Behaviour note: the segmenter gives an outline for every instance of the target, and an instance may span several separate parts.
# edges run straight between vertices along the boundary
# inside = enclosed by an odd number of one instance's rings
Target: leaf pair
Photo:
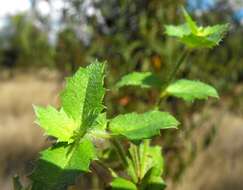
[[[196,23],[190,16],[184,8],[182,8],[184,16],[186,23],[178,26],[170,25],[166,25],[165,28],[165,32],[167,35],[177,37],[179,40],[190,48],[211,48],[219,44],[222,39],[229,28],[228,24],[217,25],[204,27],[200,26],[199,28]]]
[[[196,99],[206,99],[209,97],[213,97],[218,98],[218,95],[216,90],[211,86],[202,82],[183,79],[181,79],[169,85],[162,93],[163,96],[173,96],[179,98],[181,98],[186,101],[192,101]],[[122,77],[122,79],[117,83],[117,87],[131,86],[135,86],[151,88],[162,88],[162,84],[160,84],[160,83],[155,75],[149,72],[142,73],[135,72],[126,75]],[[149,77],[149,79],[153,78],[154,79],[150,81],[156,81],[155,83],[153,82],[149,83],[149,84],[146,82]],[[133,77],[135,76],[140,76],[138,77]]]

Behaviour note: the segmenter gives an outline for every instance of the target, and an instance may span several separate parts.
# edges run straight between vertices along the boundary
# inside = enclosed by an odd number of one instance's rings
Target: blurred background
[[[220,100],[199,101],[189,104],[170,98],[163,106],[175,115],[182,123],[180,130],[163,132],[161,137],[155,138],[155,143],[162,145],[166,163],[164,176],[168,184],[167,190],[243,190],[243,184],[243,15],[243,0],[10,0],[1,2],[0,11],[0,179],[0,189],[5,190],[12,189],[12,176],[16,174],[21,176],[22,182],[27,182],[26,176],[32,171],[34,161],[38,156],[38,151],[42,149],[46,142],[43,131],[34,124],[33,104],[42,105],[59,105],[58,93],[63,87],[65,77],[72,74],[79,66],[86,66],[92,59],[107,60],[107,69],[106,86],[109,90],[105,98],[109,117],[122,113],[135,111],[142,112],[152,108],[158,92],[152,90],[146,91],[133,88],[126,88],[119,91],[113,90],[113,86],[123,75],[133,71],[151,71],[157,73],[163,80],[172,64],[174,64],[182,49],[182,45],[173,39],[164,35],[164,24],[178,24],[184,22],[179,6],[184,5],[198,22],[202,25],[211,25],[219,23],[230,23],[231,29],[220,46],[210,50],[200,50],[191,55],[187,62],[182,68],[179,75],[190,79],[198,79],[213,85],[219,90]],[[92,183],[84,189],[101,189],[96,179],[91,179]]]

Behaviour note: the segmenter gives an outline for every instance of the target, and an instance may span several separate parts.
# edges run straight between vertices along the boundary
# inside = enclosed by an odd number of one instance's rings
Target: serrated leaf
[[[62,110],[58,111],[54,108],[50,106],[46,108],[40,107],[35,106],[34,108],[37,119],[37,124],[44,129],[47,135],[52,136],[57,138],[57,141],[61,142],[65,141],[67,142],[71,142],[72,140],[71,138],[73,135],[74,130],[76,130],[78,126],[77,123],[75,123],[73,119],[68,117],[66,113]]]
[[[119,177],[117,178],[115,178],[112,182],[111,184],[112,190],[137,190],[137,189],[136,185],[129,181],[129,180]]]
[[[170,25],[166,25],[165,28],[165,33],[170,36],[173,36],[179,38],[179,40],[185,44],[190,48],[211,48],[219,44],[219,43],[223,38],[225,34],[229,29],[229,25],[227,24],[217,25],[204,27],[200,26],[200,27],[196,25],[196,23],[190,16],[183,7],[183,12],[186,22],[185,24],[177,26]]]
[[[90,127],[98,115],[104,108],[102,103],[105,91],[103,87],[104,79],[104,64],[102,64],[97,61],[85,68],[81,68],[77,71],[73,77],[67,79],[66,89],[61,93],[61,100],[64,111],[77,122],[81,126],[80,129],[85,131]]]
[[[46,108],[36,107],[35,109],[39,125],[44,128],[47,134],[56,137],[58,141],[65,141],[65,143],[59,143],[53,147],[43,152],[41,157],[38,163],[38,167],[32,175],[33,183],[33,189],[42,190],[66,189],[67,185],[72,184],[74,181],[76,176],[80,174],[81,171],[88,171],[90,162],[96,158],[95,149],[92,141],[93,139],[90,134],[94,134],[96,130],[105,131],[106,125],[106,120],[105,115],[99,118],[101,112],[104,108],[102,103],[105,91],[103,87],[104,79],[104,64],[96,61],[85,68],[80,68],[75,75],[67,80],[67,84],[65,90],[61,93],[62,107],[60,111],[58,111],[51,107]]]
[[[109,125],[109,129],[113,134],[117,135],[121,135],[129,139],[130,140],[138,140],[151,138],[152,136],[159,135],[160,133],[160,129],[176,128],[178,126],[179,122],[172,116],[169,113],[157,111],[151,111],[142,114],[132,113],[121,115],[118,116],[111,120],[110,124]]]
[[[96,159],[95,149],[91,141],[87,139],[83,139],[79,144],[75,145],[75,147],[70,147],[70,145],[63,143],[59,143],[53,147],[46,150],[41,153],[41,157],[36,168],[34,173],[30,176],[33,181],[32,190],[66,190],[67,186],[72,184],[75,182],[75,178],[83,171],[89,171],[89,165],[92,160]]]
[[[217,98],[219,97],[217,91],[211,86],[207,84],[203,83],[199,81],[194,81],[183,79],[181,80],[179,80],[172,84],[167,87],[166,92],[168,95],[173,96],[184,99],[186,101],[192,101],[195,99],[206,99],[209,97],[213,97]]]
[[[119,88],[126,86],[138,86],[144,88],[152,88],[150,87],[160,88],[162,84],[161,83],[159,78],[150,72],[135,72],[128,74],[122,77],[122,79],[115,85]]]

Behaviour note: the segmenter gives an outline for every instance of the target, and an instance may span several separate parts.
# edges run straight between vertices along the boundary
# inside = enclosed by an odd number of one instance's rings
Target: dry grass
[[[38,74],[24,73],[18,73],[15,78],[0,81],[0,152],[1,150],[0,159],[0,189],[12,189],[9,183],[9,177],[15,173],[20,173],[25,169],[26,163],[36,157],[37,154],[44,144],[44,139],[41,129],[35,126],[34,121],[34,115],[32,107],[32,104],[42,105],[53,104],[58,104],[58,99],[57,94],[61,86],[56,73],[50,73],[47,71],[42,71]]]
[[[207,109],[207,113],[210,117],[204,121],[203,125],[194,131],[192,141],[196,142],[198,148],[197,153],[196,159],[192,163],[186,170],[181,180],[178,184],[171,184],[168,189],[171,190],[242,190],[243,188],[243,126],[243,119],[242,115],[234,115],[223,108],[221,107],[217,109]],[[217,131],[213,141],[205,150],[202,145],[203,139],[207,133],[210,129],[210,126],[215,126]]]

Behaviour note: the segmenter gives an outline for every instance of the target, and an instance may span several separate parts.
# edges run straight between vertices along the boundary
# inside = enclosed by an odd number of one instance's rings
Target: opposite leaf
[[[170,25],[166,25],[165,28],[165,33],[170,36],[173,36],[179,38],[179,40],[185,44],[190,48],[211,48],[219,44],[219,43],[223,38],[225,34],[228,30],[229,29],[229,25],[227,24],[219,25],[204,27],[200,26],[200,27],[196,25],[196,23],[190,16],[183,7],[183,12],[186,22],[185,24],[177,26]]]
[[[37,124],[44,129],[47,135],[51,136],[56,137],[58,142],[64,142],[62,141],[70,142],[72,141],[71,137],[72,137],[74,130],[78,127],[74,120],[68,117],[66,113],[62,110],[58,111],[54,108],[50,106],[46,108],[39,107],[35,106],[34,108],[37,119]]]
[[[136,185],[126,179],[119,177],[117,178],[115,178],[112,182],[111,184],[112,190],[137,190],[137,187],[135,186]]]
[[[41,157],[38,163],[37,167],[31,177],[33,181],[32,190],[66,190],[67,186],[73,184],[77,176],[83,171],[89,171],[89,165],[92,160],[96,159],[96,155],[94,147],[91,141],[87,139],[83,139],[80,144],[74,145],[76,147],[72,147],[64,143],[59,143],[53,147],[46,150],[41,153]]]
[[[134,72],[129,74],[128,74],[122,77],[122,79],[115,85],[119,88],[126,86],[139,86],[143,88],[150,88],[152,87],[159,88],[161,87],[161,83],[159,78],[153,74],[149,72]]]
[[[206,84],[199,81],[194,81],[182,79],[183,80],[179,80],[172,84],[167,87],[166,92],[168,95],[173,96],[184,99],[186,101],[192,101],[195,99],[206,99],[209,97],[213,97],[217,98],[219,97],[217,91],[211,86]]]
[[[121,135],[129,139],[130,140],[139,140],[151,138],[152,136],[159,135],[160,133],[160,129],[176,128],[178,126],[179,122],[172,116],[169,113],[157,111],[152,111],[141,114],[133,113],[128,114],[120,115],[111,120],[109,127],[109,129],[113,134],[117,135]]]

